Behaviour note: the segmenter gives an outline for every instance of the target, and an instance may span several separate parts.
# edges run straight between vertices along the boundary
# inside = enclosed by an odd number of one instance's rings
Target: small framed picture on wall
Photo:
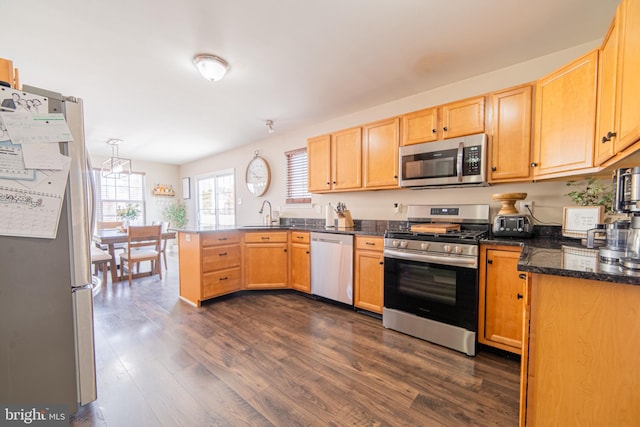
[[[182,195],[183,199],[190,199],[190,177],[186,177],[182,179]]]

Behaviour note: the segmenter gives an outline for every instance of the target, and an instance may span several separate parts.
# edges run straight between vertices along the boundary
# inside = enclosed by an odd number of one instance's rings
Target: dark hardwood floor
[[[105,285],[94,301],[98,400],[82,408],[71,420],[72,426],[410,426],[516,426],[518,417],[519,361],[485,351],[472,357],[383,328],[381,320],[348,309],[290,292],[248,293],[206,303],[202,308],[196,308],[178,299],[177,255],[169,253],[169,270],[162,281],[155,277],[135,280],[131,287],[125,282]]]

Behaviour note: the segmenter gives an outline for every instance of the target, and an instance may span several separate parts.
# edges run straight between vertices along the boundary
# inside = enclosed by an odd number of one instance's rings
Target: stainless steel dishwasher
[[[353,305],[353,235],[311,232],[311,294],[347,304]]]

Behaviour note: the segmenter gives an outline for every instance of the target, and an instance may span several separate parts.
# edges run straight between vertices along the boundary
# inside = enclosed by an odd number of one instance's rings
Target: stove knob
[[[399,241],[397,240],[393,240],[392,242],[392,246],[397,248],[399,245]]]
[[[408,242],[406,241],[400,241],[400,248],[406,248],[408,244]]]
[[[423,242],[422,244],[421,242],[420,248],[421,246],[421,250],[427,250],[429,247],[429,243]]]
[[[444,245],[443,248],[445,252],[450,253],[452,251],[452,247],[451,246],[447,244],[448,245]]]
[[[456,254],[460,254],[464,251],[463,250],[461,247],[457,246],[454,247],[454,251]]]

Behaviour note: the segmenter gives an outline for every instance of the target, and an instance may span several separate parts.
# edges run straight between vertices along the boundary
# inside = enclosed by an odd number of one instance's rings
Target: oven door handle
[[[477,269],[478,262],[476,258],[446,257],[436,255],[414,254],[416,253],[389,250],[385,250],[383,254],[385,258],[409,260],[419,262],[428,262],[435,264],[454,266]]]
[[[464,142],[460,141],[459,144],[457,154],[457,176],[458,182],[463,182],[463,166]]]

